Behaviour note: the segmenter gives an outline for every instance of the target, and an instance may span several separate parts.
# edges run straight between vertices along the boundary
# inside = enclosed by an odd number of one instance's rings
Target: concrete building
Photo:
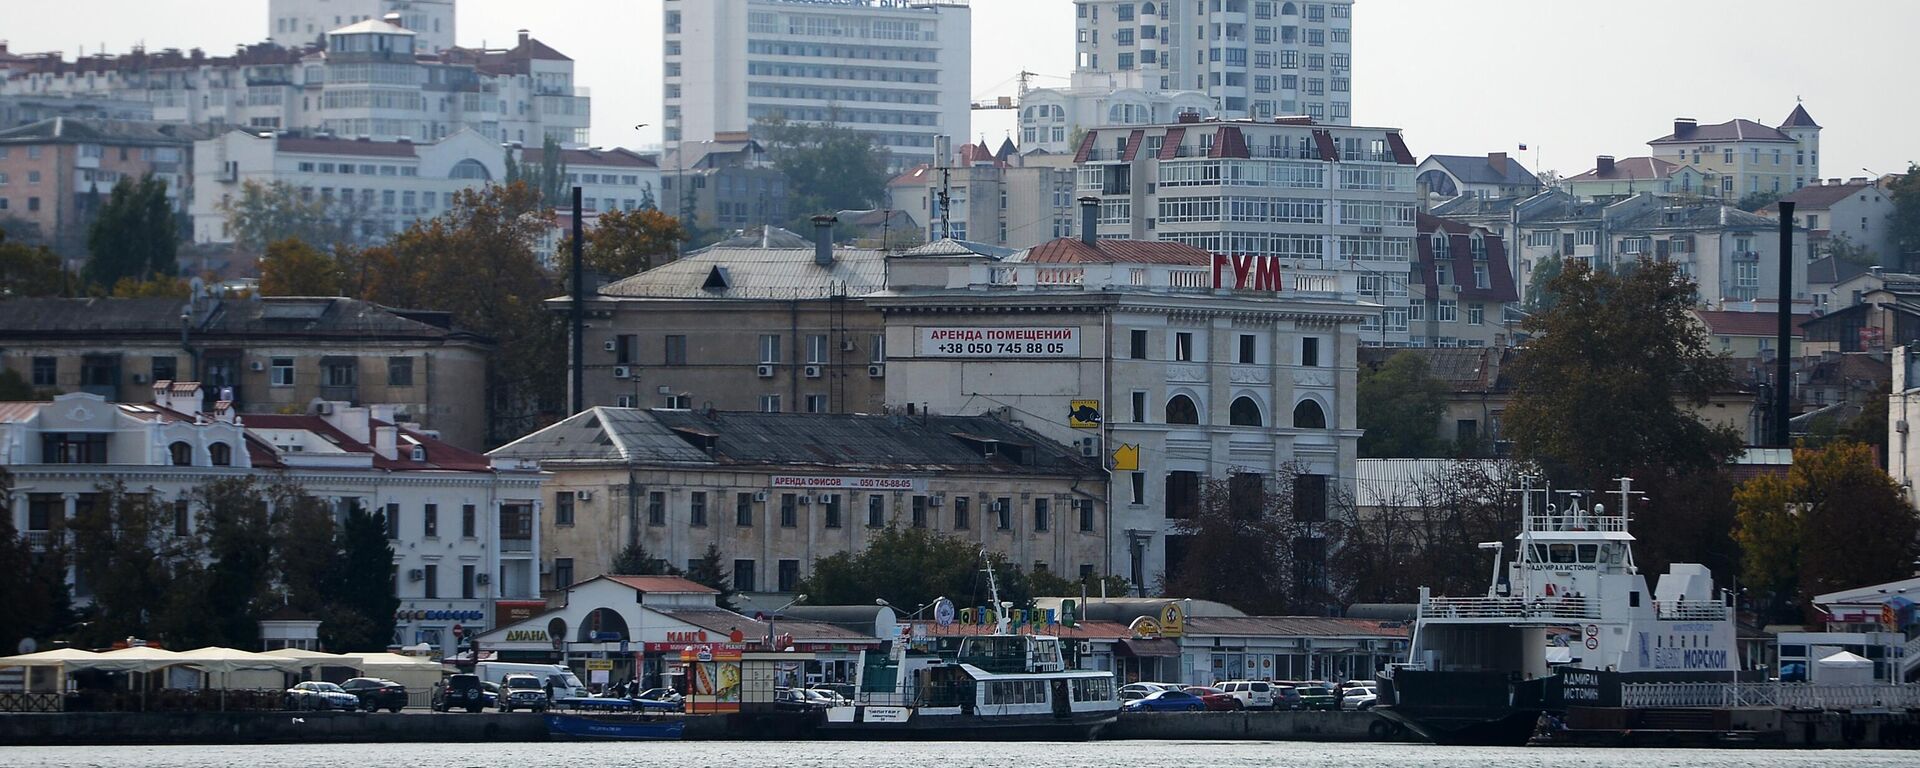
[[[983,144],[963,144],[952,161],[935,166],[916,166],[888,182],[889,207],[910,212],[915,219],[925,222],[922,233],[926,242],[947,238],[1013,249],[1032,247],[1056,238],[1072,236],[1077,214],[1074,199],[1074,171],[1070,156],[1039,152],[1022,156],[1007,142],[998,153],[990,154]]]
[[[1516,347],[1519,296],[1501,238],[1486,230],[1424,214],[1418,215],[1417,260],[1413,268],[1408,311],[1412,346],[1453,347]],[[1370,275],[1360,276],[1361,294],[1378,300],[1377,291],[1369,293],[1368,287],[1380,288],[1384,279]]]
[[[1656,157],[1645,156],[1616,159],[1608,154],[1596,158],[1596,168],[1563,179],[1559,187],[1567,193],[1582,200],[1618,199],[1648,193],[1663,196],[1679,195],[1700,197],[1700,190],[1686,178],[1679,179],[1685,186],[1675,187],[1675,172],[1682,166]]]
[[[60,245],[60,251],[74,255],[69,268],[77,269],[85,250],[85,227],[119,180],[153,176],[165,184],[168,198],[175,211],[182,210],[189,184],[188,161],[193,141],[210,133],[200,128],[149,121],[133,122],[57,117],[0,131],[0,217],[32,224],[31,238]]]
[[[1098,128],[1088,131],[1075,156],[1078,170],[1077,194],[1098,198],[1100,237],[1172,241],[1232,257],[1275,257],[1288,268],[1333,270],[1379,278],[1384,288],[1384,334],[1378,326],[1382,318],[1368,317],[1360,342],[1404,347],[1409,341],[1406,277],[1414,257],[1416,200],[1413,157],[1396,129],[1326,126],[1300,118],[1266,122],[1202,120],[1191,116],[1175,124]]]
[[[722,133],[714,141],[684,142],[666,152],[661,162],[663,195],[658,207],[708,233],[730,234],[752,228],[783,225],[788,221],[786,176],[774,166],[764,147],[745,131]]]
[[[1794,225],[1807,230],[1812,257],[1832,256],[1838,250],[1860,252],[1850,258],[1897,269],[1905,269],[1904,256],[1893,228],[1894,202],[1891,195],[1877,183],[1864,177],[1855,177],[1843,183],[1839,178],[1819,181],[1782,196],[1779,202],[1795,203]],[[1778,221],[1780,207],[1776,202],[1755,212]]]
[[[739,592],[793,592],[822,556],[863,550],[875,532],[891,527],[920,528],[973,541],[1022,568],[1096,578],[1112,572],[1106,543],[1111,537],[1103,471],[1095,461],[1029,430],[993,416],[807,414],[594,408],[497,449],[492,456],[535,462],[552,478],[546,489],[554,501],[543,537],[549,591],[606,573],[625,546],[636,544],[676,567],[687,566],[717,546]]]
[[[113,403],[146,402],[153,381],[188,380],[204,384],[207,409],[218,399],[244,415],[305,411],[316,400],[387,406],[403,421],[418,422],[450,444],[477,449],[485,440],[487,421],[482,387],[490,341],[455,328],[445,313],[393,310],[353,299],[276,297],[237,300],[205,297],[193,301],[172,298],[94,299],[23,298],[0,303],[0,364],[18,373],[39,392],[93,394]]]
[[[352,508],[385,512],[397,573],[395,588],[400,601],[394,643],[451,646],[453,624],[484,630],[505,604],[537,598],[535,577],[541,478],[538,469],[461,450],[396,419],[392,406],[359,407],[322,401],[304,415],[241,415],[224,399],[208,407],[199,382],[155,382],[149,403],[113,403],[90,391],[57,395],[50,401],[0,403],[0,463],[7,466],[15,481],[9,503],[14,524],[37,550],[66,540],[66,522],[97,498],[99,486],[116,481],[172,504],[171,536],[191,536],[198,513],[190,494],[202,484],[215,479],[253,477],[264,483],[284,478],[331,505],[338,521]],[[74,583],[76,596],[85,601],[90,594],[84,581]]]
[[[1706,333],[1709,349],[1736,359],[1757,358],[1770,358],[1778,352],[1778,322],[1776,313],[1696,310],[1690,312]],[[1790,336],[1792,347],[1787,354],[1798,359],[1802,354],[1802,341],[1805,335],[1800,325],[1813,317],[1797,313],[1793,318]]]
[[[1504,152],[1494,152],[1484,156],[1430,155],[1415,168],[1416,183],[1426,196],[1445,198],[1467,195],[1484,198],[1521,198],[1530,197],[1542,191],[1542,185],[1536,176]]]
[[[1056,240],[999,261],[985,256],[900,257],[890,266],[889,293],[866,300],[886,318],[886,402],[943,414],[1005,413],[1041,435],[1111,461],[1110,518],[1106,544],[1115,571],[1146,591],[1156,591],[1184,556],[1181,522],[1196,513],[1205,482],[1232,477],[1255,483],[1292,482],[1303,522],[1324,519],[1330,492],[1348,491],[1359,432],[1354,427],[1355,349],[1362,319],[1378,310],[1360,302],[1351,273],[1286,268],[1277,256],[1211,254],[1186,244],[1091,238],[1091,209],[1086,238]],[[1310,561],[1325,554],[1325,539],[1303,534],[1295,549]]]
[[[1066,87],[1028,89],[1019,94],[1019,145],[1024,153],[1040,149],[1050,153],[1071,155],[1075,149],[1074,137],[1087,128],[1112,125],[1172,123],[1186,113],[1210,118],[1217,115],[1217,101],[1202,90],[1161,90],[1158,86],[1159,75],[1137,70],[1126,72],[1075,72]]]
[[[1777,128],[1739,118],[1714,125],[1700,125],[1692,118],[1675,118],[1671,133],[1647,142],[1654,158],[1700,171],[1706,182],[1697,191],[1700,196],[1732,202],[1752,193],[1784,194],[1819,181],[1819,135],[1821,128],[1801,105],[1797,105]]]
[[[390,14],[396,14],[395,23],[416,33],[422,53],[438,53],[455,45],[456,0],[268,0],[269,40],[282,47],[300,48],[320,40],[330,30],[368,20],[386,20]]]
[[[646,207],[665,208],[660,197],[662,190],[662,176],[657,157],[622,148],[606,149],[591,148],[587,149],[561,149],[559,159],[565,166],[568,187],[581,186],[583,212],[589,225],[599,213],[609,211],[630,211]],[[523,148],[518,153],[518,161],[523,167],[537,165],[543,160],[544,152],[536,148]]]
[[[812,0],[665,0],[663,58],[665,140],[670,149],[684,142],[713,140],[723,133],[758,130],[756,122],[773,117],[796,122],[831,123],[865,132],[887,151],[896,170],[933,160],[934,136],[964,136],[970,134],[971,8],[966,0],[847,0],[829,3]]]

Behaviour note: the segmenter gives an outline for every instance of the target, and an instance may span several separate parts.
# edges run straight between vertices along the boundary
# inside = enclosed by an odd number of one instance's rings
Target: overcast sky
[[[1401,127],[1414,153],[1481,154],[1529,145],[1522,162],[1570,174],[1590,168],[1596,154],[1638,155],[1680,115],[1711,123],[1741,117],[1777,126],[1799,97],[1822,127],[1822,174],[1843,177],[1902,170],[1920,155],[1920,132],[1915,131],[1920,72],[1911,34],[1920,28],[1920,3],[1912,0],[1827,0],[1813,4],[1778,0],[1357,0],[1354,14],[1355,124]],[[505,46],[521,28],[576,59],[577,83],[592,89],[595,144],[635,146],[659,142],[660,0],[459,0],[459,44]],[[266,0],[0,0],[12,8],[0,30],[14,51],[124,51],[138,42],[153,48],[198,46],[216,54],[267,36]],[[1014,93],[1013,75],[1023,69],[1038,73],[1037,85],[1063,84],[1073,61],[1071,0],[973,0],[973,93],[978,100]],[[998,142],[1013,125],[1010,111],[976,111],[972,134]]]

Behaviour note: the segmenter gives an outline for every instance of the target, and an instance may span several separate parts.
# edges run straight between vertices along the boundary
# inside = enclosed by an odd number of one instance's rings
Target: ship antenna
[[[989,583],[990,597],[991,603],[997,615],[996,634],[1006,634],[1010,625],[1010,618],[1007,614],[1008,606],[1001,603],[997,588],[997,582],[992,567],[992,561],[987,551],[983,548],[981,553]]]

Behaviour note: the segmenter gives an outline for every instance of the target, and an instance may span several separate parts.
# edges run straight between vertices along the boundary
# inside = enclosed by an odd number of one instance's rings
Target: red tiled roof
[[[1387,133],[1387,140],[1398,164],[1409,165],[1416,164],[1415,158],[1407,146],[1401,133],[1397,131],[1392,131]]]
[[[1330,131],[1320,129],[1312,132],[1322,160],[1328,162],[1336,162],[1340,159],[1337,146],[1332,137]]]
[[[400,434],[426,447],[427,462],[414,462],[404,440],[394,460],[377,455],[371,445],[354,439],[319,415],[241,414],[245,426],[266,429],[306,430],[326,437],[344,450],[356,453],[373,453],[373,467],[395,471],[425,471],[430,470],[484,472],[492,470],[491,461],[484,455],[462,449],[419,433],[404,429],[399,430]],[[373,426],[394,426],[381,420],[370,420]]]
[[[1182,126],[1176,126],[1167,129],[1157,156],[1158,160],[1171,160],[1176,158],[1181,140],[1183,139],[1186,128]]]
[[[363,141],[357,140],[305,137],[281,135],[276,138],[277,151],[295,153],[384,157],[416,157],[415,145],[410,142]]]
[[[1108,621],[1080,621],[1073,627],[1050,625],[1039,630],[1037,634],[1077,639],[1118,639],[1131,637],[1132,633],[1126,624]],[[943,628],[930,621],[910,621],[905,623],[924,629],[925,634],[930,637],[956,637],[991,635],[995,628],[991,625],[955,623]],[[1032,626],[1021,626],[1014,631],[1019,634],[1036,634]]]
[[[654,158],[623,148],[617,148],[609,150],[581,149],[565,149],[561,151],[561,160],[569,166],[612,166],[638,168],[657,168],[658,164]],[[544,154],[544,149],[537,147],[521,149],[520,156],[522,162],[539,162]]]
[[[1033,247],[1025,258],[1026,262],[1060,264],[1113,263],[1158,264],[1208,266],[1212,265],[1212,253],[1198,248],[1175,242],[1116,239],[1098,239],[1096,249],[1075,238],[1059,238]]]
[[[0,423],[17,423],[33,417],[43,408],[51,404],[51,401],[11,401],[7,402],[0,402]]]
[[[1856,193],[1874,186],[1869,183],[1860,183],[1826,184],[1803,187],[1779,198],[1780,202],[1793,202],[1801,210],[1829,210],[1834,203],[1839,202]],[[1778,215],[1778,204],[1770,204],[1761,208],[1756,212]]]
[[[1249,151],[1244,136],[1239,127],[1230,125],[1220,127],[1209,153],[1209,157],[1216,158],[1246,158],[1250,157]]]
[[[1087,162],[1089,156],[1093,149],[1096,138],[1096,131],[1087,131],[1083,137],[1082,141],[1075,154],[1074,163],[1079,164]]]
[[[644,593],[673,593],[718,594],[717,590],[681,577],[673,576],[609,575],[604,578]]]
[[[1712,335],[1774,337],[1778,331],[1778,315],[1773,312],[1751,312],[1692,310]],[[1792,323],[1794,337],[1805,337],[1801,326],[1814,316],[1808,314],[1794,314]]]
[[[920,164],[894,177],[888,182],[888,186],[915,186],[926,183],[930,176],[931,167],[927,164]]]
[[[1141,129],[1133,129],[1128,135],[1121,159],[1130,162],[1134,160],[1144,140],[1145,131]]]

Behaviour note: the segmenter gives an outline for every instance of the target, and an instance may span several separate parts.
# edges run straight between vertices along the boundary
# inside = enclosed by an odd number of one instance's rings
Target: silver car
[[[311,710],[334,710],[351,711],[360,707],[360,700],[356,695],[349,693],[336,684],[328,682],[308,681],[297,684],[285,692],[285,706],[290,709]]]

